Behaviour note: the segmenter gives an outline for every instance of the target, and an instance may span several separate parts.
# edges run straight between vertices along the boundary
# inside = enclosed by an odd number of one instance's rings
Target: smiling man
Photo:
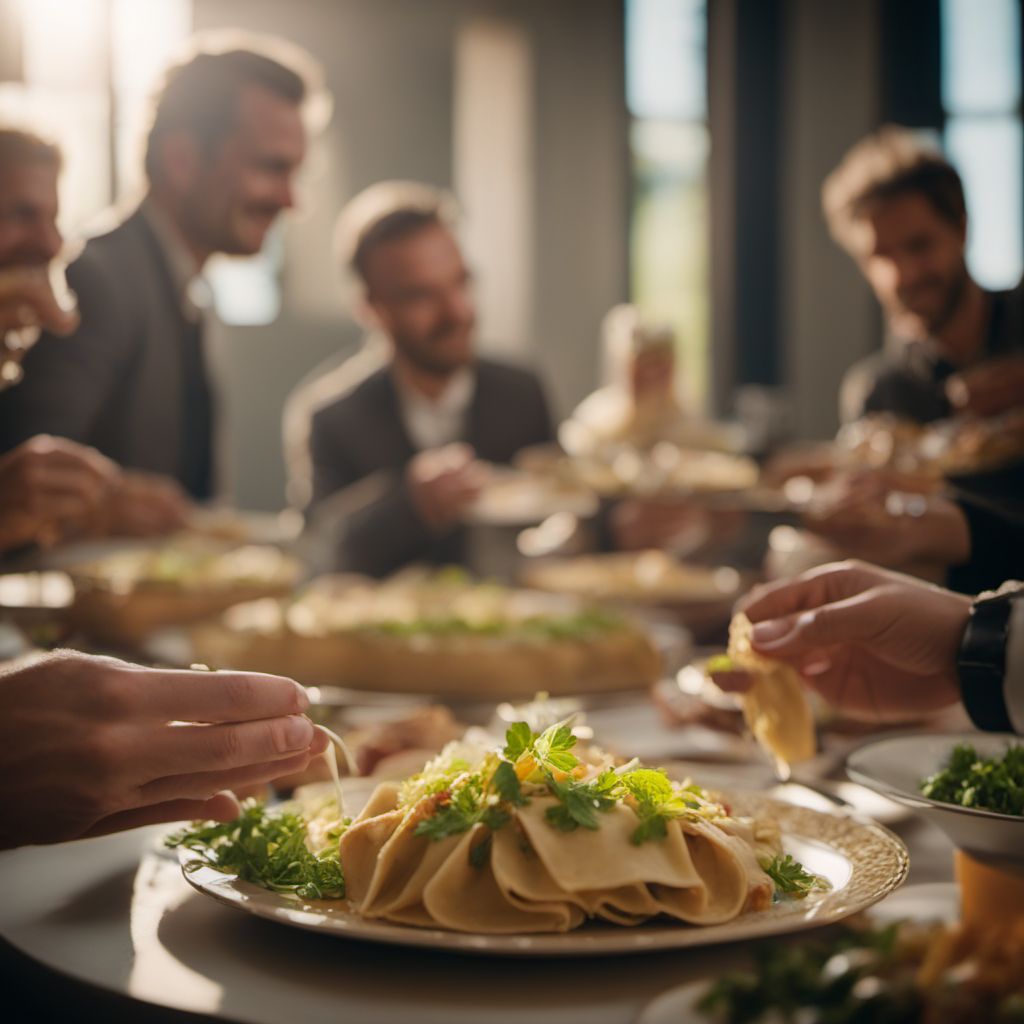
[[[891,412],[923,423],[947,416],[958,406],[987,414],[1024,403],[1024,324],[1020,288],[1013,292],[987,292],[970,276],[965,255],[968,221],[963,189],[958,173],[938,151],[923,145],[911,131],[890,125],[858,142],[824,183],[822,201],[832,235],[853,257],[884,310],[890,335],[884,351],[852,367],[842,386],[841,417],[847,421],[871,412]]]
[[[305,508],[311,528],[328,534],[334,566],[381,577],[413,561],[441,564],[468,561],[462,516],[479,491],[487,463],[508,464],[522,449],[554,440],[552,422],[541,384],[531,371],[478,356],[476,348],[476,313],[471,276],[455,233],[452,198],[434,189],[413,182],[380,182],[353,198],[340,216],[337,243],[343,263],[352,269],[361,287],[361,315],[373,332],[364,351],[333,371],[304,385],[289,401],[284,420],[292,500]]]
[[[201,290],[194,285],[211,254],[251,255],[259,251],[274,220],[294,203],[293,180],[307,149],[302,109],[311,88],[300,72],[255,49],[240,48],[218,52],[199,52],[168,71],[156,97],[144,155],[148,189],[139,207],[112,231],[91,239],[68,271],[69,284],[78,296],[82,324],[69,339],[45,334],[24,360],[25,381],[0,397],[0,452],[38,433],[57,435],[93,446],[123,466],[171,478],[196,500],[210,497],[214,489],[213,438],[215,399],[206,367]]]

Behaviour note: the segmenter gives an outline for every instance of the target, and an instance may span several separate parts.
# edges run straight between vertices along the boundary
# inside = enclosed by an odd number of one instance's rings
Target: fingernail
[[[751,634],[752,643],[757,646],[766,646],[781,639],[789,633],[791,629],[790,623],[783,619],[767,620],[754,624]]]
[[[297,715],[286,718],[284,729],[285,749],[290,751],[306,749],[312,741],[314,729],[311,722],[303,716]]]
[[[310,700],[306,689],[300,683],[294,683],[298,694],[297,703],[300,711],[304,712],[310,707]]]

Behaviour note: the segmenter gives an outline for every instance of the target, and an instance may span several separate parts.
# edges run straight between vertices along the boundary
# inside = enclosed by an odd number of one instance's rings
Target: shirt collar
[[[475,388],[475,372],[469,367],[462,367],[454,373],[444,389],[436,399],[432,399],[406,384],[398,373],[394,374],[395,385],[401,402],[406,406],[451,415],[464,413],[471,404]]]
[[[140,210],[164,255],[175,290],[180,298],[184,316],[192,323],[198,322],[212,302],[212,294],[208,284],[202,276],[200,267],[186,245],[177,227],[151,196],[147,196],[140,205]]]

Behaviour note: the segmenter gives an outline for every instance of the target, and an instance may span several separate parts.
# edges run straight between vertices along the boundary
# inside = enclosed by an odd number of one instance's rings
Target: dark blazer
[[[375,372],[343,396],[313,413],[309,444],[312,466],[312,498],[306,513],[312,522],[323,512],[344,516],[336,553],[336,567],[381,577],[414,560],[439,564],[464,561],[465,532],[459,528],[439,537],[431,532],[418,515],[404,481],[404,469],[417,451],[405,428],[394,383],[388,367]],[[548,406],[537,376],[523,369],[483,359],[477,361],[475,390],[461,439],[473,446],[481,460],[507,464],[523,448],[552,441],[554,434]]]
[[[80,328],[68,339],[44,334],[24,359],[25,380],[0,395],[0,451],[5,451],[35,434],[46,433],[66,437],[95,447],[124,467],[167,474],[196,494],[189,462],[190,444],[199,443],[209,446],[209,391],[201,360],[196,364],[197,327],[187,321],[163,251],[143,214],[138,210],[112,231],[89,240],[79,258],[67,270],[69,286],[77,295],[81,317]],[[196,395],[205,396],[205,407],[195,408],[189,403]]]

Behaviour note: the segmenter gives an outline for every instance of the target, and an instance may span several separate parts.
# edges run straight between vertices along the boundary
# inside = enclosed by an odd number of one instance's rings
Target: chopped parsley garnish
[[[803,899],[815,891],[826,891],[831,888],[829,882],[822,877],[809,872],[788,853],[760,862],[762,868],[775,884],[776,894],[790,896],[796,899]]]
[[[702,810],[703,790],[692,784],[680,787],[673,784],[663,770],[638,768],[621,775],[620,784],[629,796],[640,823],[632,836],[632,841],[636,846],[648,840],[666,838],[668,821]]]
[[[241,816],[229,823],[198,822],[168,837],[164,842],[170,848],[183,847],[194,851],[201,857],[201,863],[279,893],[290,894],[306,899],[342,898],[345,894],[345,884],[336,841],[349,823],[344,819],[326,832],[331,843],[323,851],[313,852],[307,847],[308,825],[301,815],[290,811],[271,812],[255,800],[244,802]]]
[[[492,831],[501,828],[509,819],[509,814],[499,807],[498,799],[487,792],[482,779],[471,775],[451,792],[449,799],[443,802],[435,814],[419,822],[413,833],[436,841],[465,832],[478,823],[486,824]]]
[[[920,790],[925,797],[941,802],[1014,816],[1024,816],[1024,746],[1010,745],[1002,757],[982,758],[971,744],[957,744],[951,753],[946,767],[920,782]]]
[[[549,775],[547,782],[550,791],[559,801],[559,805],[547,809],[545,819],[559,831],[570,832],[580,827],[595,830],[599,828],[598,813],[609,811],[616,803],[620,781],[612,769],[607,769],[591,782],[579,782],[572,779],[560,781]]]

